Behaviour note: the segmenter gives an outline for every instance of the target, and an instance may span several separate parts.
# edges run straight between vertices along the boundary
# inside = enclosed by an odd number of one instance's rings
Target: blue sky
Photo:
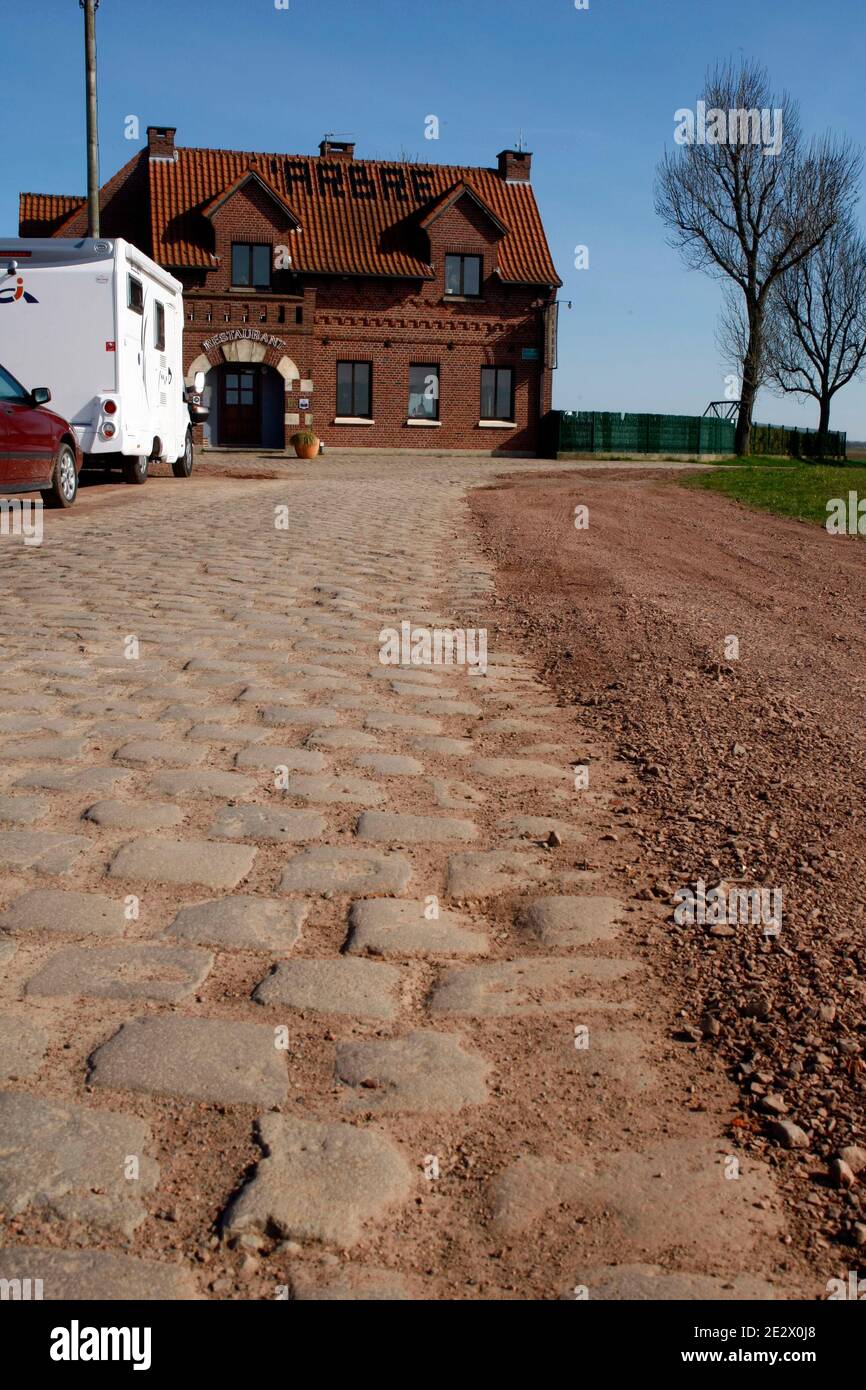
[[[534,155],[533,182],[571,311],[563,309],[555,404],[562,407],[698,413],[726,391],[714,333],[722,293],[717,283],[684,267],[652,209],[655,162],[673,142],[675,109],[695,106],[705,69],[718,58],[746,56],[766,62],[776,86],[799,98],[805,131],[839,130],[866,140],[866,91],[857,62],[866,50],[866,7],[861,0],[593,0],[580,12],[572,0],[290,0],[286,11],[270,0],[100,0],[99,25],[101,170],[103,181],[131,156],[124,118],[178,126],[178,143],[314,153],[324,132],[352,134],[359,158],[395,158],[403,151],[431,162],[488,165],[522,133]],[[72,193],[85,191],[81,12],[77,0],[44,0],[3,9],[4,68],[0,100],[6,136],[0,185],[0,232],[17,233],[17,194],[23,189]],[[832,424],[866,438],[866,384],[854,383],[837,396]],[[761,394],[758,419],[813,426],[817,408]],[[424,119],[432,113],[441,121],[439,142],[424,140]],[[589,270],[574,269],[574,247],[589,246]]]

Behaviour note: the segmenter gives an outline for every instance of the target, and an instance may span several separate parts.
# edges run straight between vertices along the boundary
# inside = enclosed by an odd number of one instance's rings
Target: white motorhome
[[[190,476],[194,462],[189,409],[185,398],[182,354],[183,308],[181,283],[124,239],[0,238],[0,362],[25,384],[36,382],[51,389],[52,408],[71,423],[84,457],[84,467],[107,468],[121,466],[128,482],[145,483],[150,461],[169,461],[176,477]]]

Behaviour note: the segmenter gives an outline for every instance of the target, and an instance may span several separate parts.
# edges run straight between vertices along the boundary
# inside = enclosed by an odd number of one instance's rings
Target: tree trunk
[[[817,446],[817,457],[820,461],[825,458],[827,454],[831,404],[831,397],[829,393],[824,393],[820,399],[820,409]]]
[[[760,359],[762,326],[760,310],[757,305],[748,304],[749,338],[743,365],[740,406],[735,435],[735,454],[740,458],[748,453],[753,410],[759,382],[758,364]]]

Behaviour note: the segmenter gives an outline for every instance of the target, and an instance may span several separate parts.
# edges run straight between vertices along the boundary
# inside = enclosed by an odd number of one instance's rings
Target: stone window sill
[[[411,418],[406,421],[407,427],[420,427],[424,428],[437,427],[441,427],[441,421],[421,418]]]
[[[484,429],[516,429],[516,421],[507,421],[483,419],[478,421],[478,427]]]
[[[367,417],[338,417],[334,417],[333,424],[336,425],[364,426],[373,426],[375,423],[374,419]]]

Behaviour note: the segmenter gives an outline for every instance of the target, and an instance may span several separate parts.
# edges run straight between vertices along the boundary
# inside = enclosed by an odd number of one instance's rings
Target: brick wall
[[[236,240],[291,246],[293,234],[278,207],[260,187],[250,183],[236,192],[213,216],[213,250],[220,260],[219,268],[202,276],[186,275],[185,369],[202,353],[202,342],[230,329],[253,329],[285,341],[285,354],[295,362],[301,378],[314,382],[310,398],[313,427],[328,446],[528,452],[538,451],[538,418],[551,407],[552,373],[543,368],[543,289],[503,284],[496,275],[499,230],[469,197],[461,199],[435,219],[427,233],[418,228],[419,253],[436,267],[435,281],[304,275],[303,291],[290,272],[274,272],[271,295],[231,290],[231,243]],[[373,425],[335,425],[337,362],[343,360],[372,362]],[[481,368],[494,365],[513,369],[515,428],[480,427]],[[409,367],[414,363],[440,366],[440,425],[427,427],[407,424]],[[457,301],[444,296],[444,261],[448,252],[480,255],[483,259],[482,298]],[[286,412],[303,420],[297,381],[286,396]],[[274,364],[282,353],[269,347],[265,361]],[[539,360],[523,360],[523,349],[537,350]],[[219,347],[206,355],[213,364],[222,359]]]

